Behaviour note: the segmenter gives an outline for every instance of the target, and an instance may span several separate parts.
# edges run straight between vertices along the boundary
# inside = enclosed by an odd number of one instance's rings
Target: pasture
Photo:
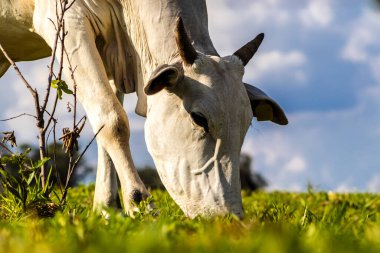
[[[66,252],[240,252],[263,252],[270,253],[293,252],[380,252],[380,195],[362,193],[342,194],[310,191],[306,193],[254,192],[242,192],[245,218],[241,221],[232,216],[208,219],[198,218],[192,220],[185,217],[179,208],[165,191],[153,191],[153,197],[160,213],[158,216],[151,213],[140,213],[133,219],[110,209],[111,218],[107,220],[91,212],[94,186],[82,186],[69,191],[68,203],[61,212],[57,212],[53,218],[37,218],[33,210],[21,215],[10,217],[4,209],[1,210],[0,233],[0,252]]]

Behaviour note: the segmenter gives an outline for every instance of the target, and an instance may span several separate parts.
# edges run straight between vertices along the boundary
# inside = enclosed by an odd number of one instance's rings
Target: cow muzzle
[[[163,182],[170,195],[181,208],[188,217],[193,218],[199,216],[208,217],[225,215],[231,213],[240,218],[243,218],[243,212],[240,189],[239,164],[236,159],[234,160],[230,159],[229,156],[223,154],[221,146],[221,140],[217,138],[213,156],[204,163],[204,165],[196,169],[188,164],[187,160],[179,159],[175,166],[168,164],[161,164],[164,166],[157,166],[158,171]]]

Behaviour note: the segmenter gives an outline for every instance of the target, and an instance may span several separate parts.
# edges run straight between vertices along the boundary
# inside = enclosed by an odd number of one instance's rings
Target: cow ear
[[[183,79],[183,70],[179,67],[176,65],[169,65],[166,64],[159,66],[152,74],[148,82],[144,87],[144,91],[146,95],[152,95],[157,93],[161,91],[162,89],[167,88],[173,87]]]
[[[256,117],[258,121],[271,121],[277,124],[282,125],[288,125],[288,120],[284,112],[280,106],[271,98],[267,95],[261,90],[256,87],[252,86],[248,84],[244,83],[247,92],[250,100],[253,113],[254,117]]]

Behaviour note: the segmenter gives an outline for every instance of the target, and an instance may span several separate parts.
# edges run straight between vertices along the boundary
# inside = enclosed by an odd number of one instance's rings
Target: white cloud
[[[304,158],[298,155],[297,155],[293,157],[289,162],[285,164],[284,169],[290,172],[299,173],[299,172],[303,172],[305,171],[307,166],[306,162]]]
[[[259,123],[254,124],[255,128],[251,128],[247,135],[243,145],[242,152],[249,155],[254,158],[254,169],[259,172],[262,173],[269,183],[268,190],[278,190],[285,189],[294,191],[298,191],[305,188],[308,181],[303,172],[308,170],[309,164],[302,149],[297,141],[293,140],[294,136],[291,135],[288,127],[276,127],[268,129],[258,130],[258,127],[261,127],[271,123]]]
[[[380,137],[376,126],[380,125],[380,119],[367,116],[379,113],[380,105],[375,108],[371,107],[371,103],[367,104],[368,101],[361,101],[357,107],[349,110],[329,112],[311,112],[294,114],[289,116],[290,125],[281,128],[277,127],[261,130],[259,136],[252,136],[255,140],[253,149],[257,165],[264,171],[268,171],[274,185],[287,188],[291,184],[300,184],[304,187],[308,181],[322,189],[331,189],[339,191],[353,191],[358,189],[362,190],[366,189],[366,180],[372,180],[368,190],[373,191],[377,186],[378,181],[373,178],[374,171],[370,168],[378,163],[378,155],[376,151],[380,148],[378,141]],[[271,163],[266,162],[269,155],[271,159]],[[300,171],[296,173],[288,173],[297,171],[298,166]],[[355,181],[350,180],[355,177]],[[291,168],[295,169],[289,172]]]
[[[341,183],[338,184],[338,185],[334,191],[340,193],[346,193],[353,192],[357,191],[357,188],[353,187],[350,182],[352,180],[348,180],[348,181]]]
[[[207,2],[209,17],[209,30],[215,46],[221,55],[228,55],[235,51],[242,45],[255,35],[261,32],[267,32],[269,37],[273,40],[274,38],[282,39],[280,49],[290,42],[287,40],[288,32],[294,31],[294,27],[300,26],[296,13],[299,9],[299,5],[289,2],[274,0],[268,0],[246,1],[238,2],[231,0],[211,0]],[[295,85],[304,85],[308,79],[304,65],[307,64],[307,57],[302,51],[293,49],[283,50],[285,49],[277,50],[265,51],[265,45],[273,44],[277,46],[277,43],[267,42],[261,48],[260,52],[254,57],[252,61],[246,68],[245,79],[254,82],[270,77],[280,78],[281,80],[285,78]],[[273,27],[277,28],[273,32]],[[271,48],[280,48],[272,46]]]
[[[286,25],[291,19],[290,12],[285,7],[282,1],[274,0],[268,0],[246,1],[243,3],[236,4],[236,1],[232,0],[209,0],[207,4],[209,16],[209,21],[213,26],[227,30],[231,30],[231,28],[235,28],[240,25],[245,25],[252,23],[259,25],[265,24],[267,22],[271,22],[280,25]]]
[[[365,9],[362,14],[358,19],[353,22],[352,27],[349,32],[347,41],[342,50],[341,54],[342,58],[356,63],[364,63],[370,61],[373,56],[373,50],[371,50],[371,47],[380,45],[380,16],[375,12],[373,10]]]
[[[327,0],[322,0],[314,1],[316,0],[311,0],[307,6],[308,7],[306,7],[300,11],[300,18],[304,26],[313,28],[316,27],[326,27],[331,24],[334,18],[334,15],[332,7],[330,6],[331,2]]]
[[[273,0],[240,1],[230,0],[209,0],[207,2],[209,19],[209,31],[214,44],[221,55],[227,55],[232,53],[255,35],[261,32],[268,32],[267,28],[273,26],[273,25],[278,26],[279,30],[286,27],[295,20],[292,14],[294,4],[288,3],[284,3],[283,1]]]
[[[380,175],[375,175],[369,182],[367,186],[367,190],[370,192],[380,192]]]
[[[245,140],[242,148],[242,152],[249,154],[256,157],[264,163],[264,165],[272,167],[276,167],[289,161],[288,155],[291,151],[287,147],[288,140],[286,136],[283,135],[279,132],[272,132],[269,139],[265,140],[266,133],[262,133],[256,136],[256,133],[250,131]]]
[[[280,1],[271,1],[265,0],[267,1],[257,1],[253,2],[248,6],[243,6],[242,4],[242,9],[246,11],[245,17],[254,17],[256,24],[263,24],[270,21],[281,26],[286,25],[291,19],[290,13],[284,8],[282,8]]]
[[[343,192],[369,189],[373,192],[379,185],[380,181],[373,179],[375,171],[371,169],[378,161],[378,155],[376,150],[380,150],[379,135],[380,118],[370,116],[380,114],[380,101],[375,97],[363,95],[359,97],[359,102],[357,106],[350,109],[327,112],[319,111],[288,114],[290,124],[283,127],[271,125],[270,123],[254,123],[254,128],[250,129],[242,150],[255,158],[255,169],[264,175],[270,184],[268,189],[293,189],[295,185],[305,189],[308,181],[322,190],[331,190]],[[372,182],[367,186],[368,181]]]
[[[223,30],[227,30],[232,27],[237,25],[239,23],[239,19],[235,19],[237,15],[235,11],[228,7],[227,2],[222,0],[220,1],[209,1],[207,4],[208,8],[209,20],[210,25]]]
[[[374,35],[368,29],[363,27],[350,35],[349,39],[342,52],[342,57],[353,62],[366,62],[368,59],[368,53],[366,49],[367,46],[371,44],[375,41]]]
[[[267,71],[273,68],[283,68],[287,66],[293,67],[294,66],[298,66],[303,64],[306,62],[306,58],[304,54],[302,52],[298,51],[292,51],[288,53],[284,53],[279,51],[272,51],[267,53],[263,54],[257,59],[258,63],[258,69],[262,71]]]
[[[307,63],[307,58],[305,54],[301,51],[295,50],[288,52],[283,52],[275,50],[266,53],[262,53],[256,56],[255,60],[251,67],[246,70],[245,78],[255,81],[270,77],[277,77],[281,79],[286,77],[295,80],[294,84],[303,84],[307,78],[304,68]]]

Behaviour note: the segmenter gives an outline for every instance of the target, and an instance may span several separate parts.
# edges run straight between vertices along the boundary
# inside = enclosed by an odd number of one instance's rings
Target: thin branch
[[[63,16],[62,14],[62,19],[58,21],[59,22],[59,32],[57,35],[61,43],[60,58],[59,66],[58,75],[56,79],[59,80],[63,79],[62,78],[63,67],[64,57],[65,46],[64,45],[65,38],[67,34],[65,31],[65,19],[64,21]]]
[[[46,109],[50,95],[51,86],[51,82],[53,77],[53,73],[55,58],[56,53],[57,49],[58,42],[60,30],[59,27],[61,26],[56,27],[53,21],[51,20],[56,30],[55,40],[53,46],[54,44],[54,47],[52,51],[52,54],[49,66],[49,70],[48,83],[46,90],[45,96],[42,108],[43,112]]]
[[[85,116],[83,116],[74,127],[74,129],[78,127],[81,122],[84,121],[82,124],[83,125],[79,128],[79,132],[81,132],[83,128],[85,123],[86,123],[87,119],[87,117]]]
[[[64,41],[64,37],[66,36],[61,37],[59,33],[65,34],[64,19],[65,10],[61,8],[61,15],[58,14],[58,2],[56,2],[56,7],[57,27],[51,18],[50,20],[54,26],[56,31],[53,52],[52,50],[52,55],[49,67],[49,74],[47,87],[45,96],[42,108],[42,111],[45,111],[47,106],[50,95],[51,85],[52,80],[54,73],[54,65],[56,53],[57,53],[58,43],[59,39],[61,42],[61,50],[60,67],[58,75],[58,79],[61,79],[61,75],[63,67],[63,63]],[[49,128],[52,118],[54,115],[55,111],[58,101],[58,96],[57,96],[54,101],[53,110],[46,126],[44,129],[45,132]]]
[[[54,122],[53,127],[53,153],[54,169],[55,173],[59,188],[61,192],[62,195],[63,193],[63,185],[60,177],[58,172],[56,160],[56,146],[57,142],[56,137],[56,122]]]
[[[52,126],[48,132],[46,139],[46,143],[48,143],[50,138],[51,133],[53,132],[54,126],[53,124],[53,128]],[[47,153],[49,153],[49,151],[47,148]]]
[[[53,24],[51,25],[53,25],[55,30],[57,31],[58,29],[55,24],[53,20],[50,18],[47,19]]]
[[[22,114],[9,118],[0,120],[1,121],[3,122],[8,121],[24,116],[29,116],[34,118],[37,119],[37,117],[33,115],[26,113],[22,113]]]
[[[80,155],[76,160],[74,164],[74,168],[75,168],[82,158],[85,153],[92,143],[96,138],[97,136],[104,127],[104,124],[97,132],[93,137],[91,140]]]
[[[69,182],[74,171],[77,166],[87,150],[96,138],[100,132],[104,127],[104,124],[96,133],[91,140],[87,145],[83,151],[81,153],[72,166],[70,166],[68,173],[66,182],[62,197],[60,203],[61,201],[61,204],[65,203],[68,189]],[[69,158],[72,159],[72,157]]]
[[[71,8],[71,7],[76,1],[77,0],[73,0],[67,7],[66,5],[65,11],[66,11]]]
[[[72,79],[74,83],[74,90],[73,94],[74,98],[74,107],[73,124],[74,129],[76,125],[77,108],[77,87],[75,79],[73,73],[72,75]],[[81,118],[80,122],[82,120]],[[86,119],[85,120],[86,122]]]
[[[30,91],[33,94],[37,93],[36,92],[27,81],[24,77],[15,63],[10,57],[0,43],[0,49],[11,65],[13,66],[17,73],[19,75],[26,86]]]
[[[17,74],[22,80],[24,84],[28,89],[34,98],[35,102],[35,107],[36,111],[39,111],[39,105],[38,94],[36,90],[32,88],[32,87],[22,74],[15,62],[12,60],[0,43],[0,49],[6,58],[13,67],[15,70]]]
[[[6,145],[1,142],[0,141],[0,146],[4,149],[2,150],[6,150],[9,154],[13,155],[15,153],[11,151]]]
[[[67,58],[68,66],[69,64],[69,69],[71,73],[71,78],[73,82],[74,88],[73,94],[74,98],[74,105],[73,112],[74,110],[73,121],[73,128],[77,127],[76,126],[76,122],[77,108],[77,85],[74,74],[76,70],[76,65],[74,69],[71,63],[70,59],[66,50],[65,48],[65,53]],[[83,119],[82,117],[81,121]]]
[[[51,113],[47,123],[44,129],[44,131],[48,131],[47,130],[49,127],[53,119],[55,120],[53,121],[57,121],[54,119],[54,116],[56,109],[58,101],[58,95],[56,95],[54,103],[52,112]]]

